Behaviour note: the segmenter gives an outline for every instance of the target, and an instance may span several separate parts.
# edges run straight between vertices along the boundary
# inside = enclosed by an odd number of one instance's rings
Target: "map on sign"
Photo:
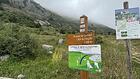
[[[100,73],[101,71],[101,46],[99,45],[70,45],[69,48],[69,67],[75,69],[87,71],[94,73]]]
[[[116,35],[117,39],[136,39],[140,38],[140,9],[138,8],[131,8],[129,9],[123,9],[115,10],[115,14],[116,26]]]

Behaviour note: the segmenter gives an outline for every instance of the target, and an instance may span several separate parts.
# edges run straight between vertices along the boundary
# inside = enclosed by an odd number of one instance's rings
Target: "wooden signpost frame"
[[[84,19],[85,28],[85,32],[82,32],[83,33],[87,33],[88,31],[88,17],[87,17],[83,15],[83,16],[80,17],[80,26],[82,25],[81,20],[82,19]],[[89,73],[86,71],[80,71],[80,79],[88,79],[89,77]],[[81,29],[82,28],[80,28],[80,29]],[[80,32],[80,33],[81,33],[81,32]]]
[[[67,45],[91,45],[95,44],[95,32],[89,32],[88,29],[88,17],[84,15],[80,17],[80,30],[79,28],[80,33],[78,34],[71,34],[67,35]],[[89,75],[88,71],[80,71],[80,79],[89,79]]]
[[[84,18],[85,30],[85,32],[80,32],[80,34],[84,34],[91,33],[89,32],[88,31],[88,17],[84,15],[80,17],[80,26],[84,24],[82,22],[81,24],[81,19]],[[80,79],[89,79],[90,74],[88,73],[90,72],[84,71],[80,71]],[[89,43],[89,45],[93,44],[91,45],[95,44],[95,32],[91,32],[92,33],[93,33],[92,39],[93,37],[92,42],[93,43]],[[81,29],[81,28],[80,27],[80,29]]]
[[[131,53],[131,40],[129,39],[127,39],[125,40],[126,44],[127,53],[126,54],[127,58],[127,62],[128,74],[128,79],[133,79],[132,74],[132,66]],[[129,9],[129,5],[127,1],[123,3],[124,10],[125,9]]]

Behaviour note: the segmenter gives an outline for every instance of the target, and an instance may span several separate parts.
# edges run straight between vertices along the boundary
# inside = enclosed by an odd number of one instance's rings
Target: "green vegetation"
[[[0,11],[0,21],[8,23],[17,23],[21,25],[23,25],[34,28],[38,28],[42,26],[38,23],[35,23],[33,18],[26,15],[22,13],[11,12],[7,11]]]
[[[0,76],[11,77],[15,78],[20,74],[21,74],[25,75],[27,79],[78,79],[80,78],[78,70],[75,70],[68,68],[68,53],[67,45],[63,44],[58,44],[58,40],[64,38],[62,39],[66,40],[66,34],[75,33],[76,33],[80,30],[78,30],[79,25],[70,21],[65,21],[65,19],[53,14],[48,17],[47,20],[50,24],[42,26],[38,23],[34,23],[35,17],[26,15],[21,12],[14,12],[3,9],[3,7],[0,7],[0,56],[6,55],[10,55],[10,58],[6,61],[0,61]],[[102,46],[102,72],[100,75],[99,73],[95,74],[97,76],[96,79],[127,79],[127,72],[126,53],[125,42],[122,40],[117,40],[114,38],[116,37],[111,34],[112,32],[113,31],[107,28],[106,30],[108,31],[102,30],[100,26],[99,28],[95,28],[97,33],[96,38],[96,44],[101,44]],[[139,40],[133,40],[132,43],[133,73],[134,79],[139,79],[140,77],[140,55],[139,53],[140,49],[140,44]],[[49,50],[41,48],[43,44],[51,45],[55,48],[51,51],[53,52],[52,54],[48,53]],[[0,3],[7,3],[6,0],[0,0]],[[93,78],[91,74],[91,79]]]
[[[4,24],[5,23],[1,23],[0,30],[0,53],[1,57],[3,55],[8,55],[6,54],[10,55],[13,58],[15,58],[19,60],[25,58],[33,58],[34,56],[34,52],[36,51],[34,51],[37,47],[37,45],[34,39],[31,37],[29,32],[26,31],[28,30],[23,29],[26,27],[21,27],[18,25],[10,23]]]
[[[59,38],[65,38],[65,35],[54,35],[53,33],[46,35],[41,35],[38,33],[36,33],[37,29],[33,28],[28,28],[27,26],[26,31],[30,29],[31,37],[38,41],[38,47],[35,54],[36,56],[36,58],[34,60],[26,59],[16,62],[12,60],[9,60],[4,62],[0,62],[0,75],[3,76],[14,77],[14,78],[18,75],[22,73],[23,74],[29,79],[41,79],[39,78],[46,79],[79,79],[79,71],[68,68],[68,62],[67,58],[68,58],[67,50],[67,46],[63,45],[58,45],[57,42]],[[102,57],[103,67],[103,71],[102,75],[96,74],[97,75],[97,79],[100,79],[100,77],[110,79],[118,78],[125,79],[127,78],[127,73],[126,58],[125,54],[126,50],[124,46],[125,45],[124,41],[120,40],[121,41],[116,41],[114,36],[110,36],[106,35],[107,36],[100,35],[95,36],[98,37],[102,38]],[[41,45],[46,43],[47,44],[55,45],[54,53],[52,55],[47,53],[47,51],[41,48]],[[133,70],[135,79],[136,79],[140,78],[139,75],[139,68],[140,64],[133,62]],[[131,42],[135,45],[138,46],[140,46],[135,43],[139,41],[135,41]],[[90,78],[92,79],[92,77]]]
[[[67,54],[66,57],[62,56],[66,54],[66,49],[67,47],[65,45],[61,46],[57,44],[57,42],[59,38],[62,38],[66,35],[54,35],[54,33],[52,33],[45,35],[40,34],[45,31],[40,31],[40,29],[38,28],[33,28],[17,25],[19,24],[9,23],[1,23],[1,28],[0,33],[1,37],[0,44],[0,48],[3,53],[1,53],[1,55],[8,54],[10,54],[11,58],[7,61],[0,61],[0,76],[3,76],[16,78],[18,76],[16,75],[22,74],[26,75],[26,78],[31,79],[41,79],[39,78],[46,79],[71,79],[71,78],[75,79],[79,77],[78,74],[78,72],[70,69],[68,67]],[[54,45],[55,49],[54,50],[54,54],[52,55],[47,53],[47,50],[44,49],[40,46],[43,44],[49,44]],[[53,30],[53,28],[49,28],[49,27],[45,29]],[[17,60],[19,61],[15,61],[15,59]],[[32,58],[34,59],[29,59]],[[20,58],[20,62],[19,60]],[[2,46],[4,47],[1,47]]]

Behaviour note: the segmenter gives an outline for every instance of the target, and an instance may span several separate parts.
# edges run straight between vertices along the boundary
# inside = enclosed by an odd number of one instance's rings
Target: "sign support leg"
[[[127,62],[128,72],[129,70],[128,75],[128,79],[132,79],[132,67],[131,54],[131,48],[130,41],[132,40],[127,40],[126,38],[125,42],[126,42],[127,53],[126,57],[127,55]]]

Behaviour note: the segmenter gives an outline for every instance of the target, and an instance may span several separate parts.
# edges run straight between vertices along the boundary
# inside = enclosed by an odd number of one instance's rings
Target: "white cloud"
[[[61,15],[62,15],[74,18],[79,19],[80,16],[84,14],[88,16],[90,21],[95,22],[109,26],[113,28],[115,28],[114,14],[114,10],[117,9],[123,8],[123,2],[126,1],[126,0],[103,0],[105,1],[101,0],[34,0],[39,3],[46,8]],[[129,2],[130,7],[140,7],[140,0],[127,0]]]

